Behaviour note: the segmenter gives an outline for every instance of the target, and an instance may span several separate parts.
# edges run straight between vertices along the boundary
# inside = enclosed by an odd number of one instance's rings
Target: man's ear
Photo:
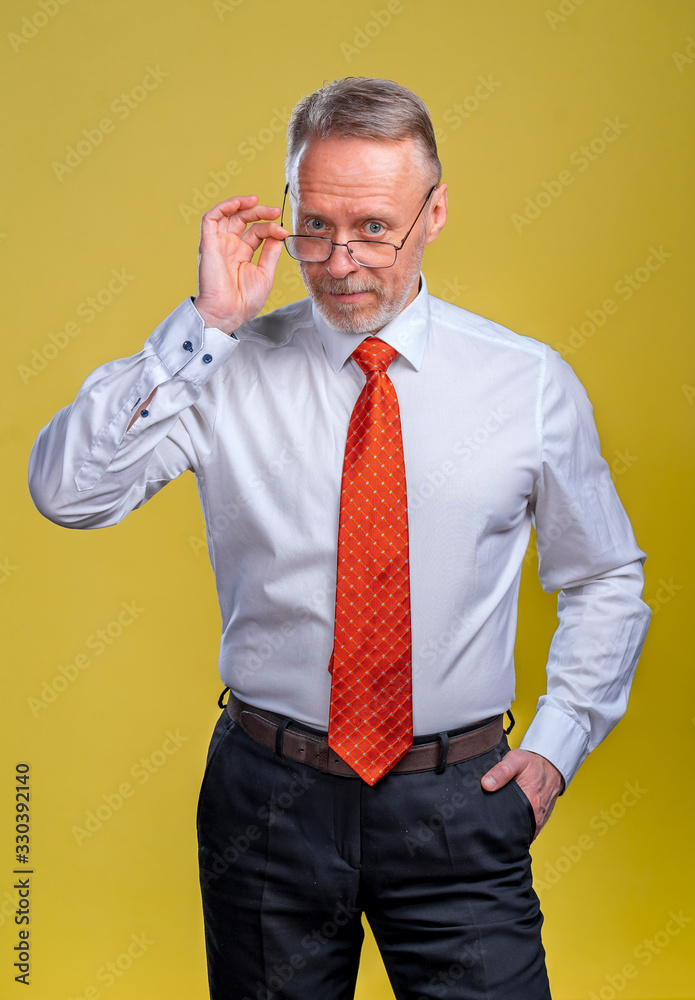
[[[427,226],[428,232],[427,234],[426,245],[435,241],[446,221],[448,210],[448,187],[446,183],[442,183],[436,188],[431,197],[431,207],[428,215]]]

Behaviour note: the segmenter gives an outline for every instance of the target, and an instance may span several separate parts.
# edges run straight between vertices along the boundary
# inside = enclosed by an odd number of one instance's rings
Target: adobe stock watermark
[[[596,847],[598,840],[604,837],[621,822],[628,812],[648,793],[648,789],[642,787],[639,781],[625,783],[623,793],[606,809],[602,809],[591,818],[588,824],[591,833],[582,833],[574,843],[563,846],[557,858],[546,863],[541,878],[534,877],[534,887],[540,891],[546,891],[559,882],[585,855]]]
[[[53,160],[50,167],[61,184],[65,176],[73,173],[102,143],[105,137],[114,132],[119,121],[123,121],[130,117],[131,113],[145,101],[149,95],[161,85],[162,81],[171,74],[157,67],[147,66],[142,80],[128,91],[122,93],[111,102],[109,107],[116,120],[106,117],[101,118],[96,124],[82,130],[81,135],[74,144],[65,147],[64,160]]]
[[[324,588],[318,588],[301,604],[295,605],[291,617],[273,629],[263,628],[257,623],[251,628],[250,638],[253,644],[252,650],[244,655],[240,654],[237,661],[239,679],[245,679],[253,675],[273,658],[277,659],[277,654],[288,639],[296,635],[297,631],[320,611],[325,606],[329,592]]]
[[[560,24],[564,24],[586,0],[562,0],[557,9],[546,9],[545,14],[546,20],[554,32]]]
[[[651,964],[694,919],[681,909],[677,911],[671,909],[667,915],[666,923],[651,937],[645,938],[633,949],[631,961],[624,964],[615,972],[604,977],[604,984],[596,990],[591,990],[588,995],[588,1000],[614,1000],[626,987],[631,982],[635,980],[643,969]]]
[[[52,704],[56,702],[109,647],[120,638],[124,631],[132,625],[145,610],[134,601],[123,602],[117,615],[102,628],[98,629],[85,639],[85,645],[92,655],[82,651],[75,655],[71,663],[59,664],[55,673],[49,680],[43,681],[39,694],[27,697],[27,703],[33,716],[37,717]]]
[[[0,563],[0,585],[4,584],[19,568],[11,562],[9,558],[4,558]]]
[[[12,885],[13,892],[5,890],[0,900],[0,927],[3,927],[9,919],[12,925],[19,926],[15,924],[15,919],[22,916],[22,914],[18,907],[18,900],[17,887]],[[12,880],[17,881],[17,876],[13,873]]]
[[[586,504],[600,503],[604,497],[613,493],[614,487],[611,476],[622,476],[639,461],[639,456],[631,454],[630,448],[624,449],[615,449],[612,456],[607,462],[611,475],[606,470],[596,479],[583,484],[576,501],[570,502],[563,510],[562,514],[544,526],[543,537],[552,541],[558,539],[568,528],[576,526],[578,519],[580,523],[586,515]]]
[[[229,836],[227,845],[222,852],[214,852],[200,869],[201,882],[205,888],[224,874],[250,849],[252,844],[261,838],[262,834],[261,828],[254,823],[249,823],[242,833]],[[262,823],[272,826],[298,801],[317,780],[306,770],[289,783],[285,789],[275,794],[265,803],[257,809],[256,818]]]
[[[343,927],[360,920],[362,911],[349,900],[341,900],[336,902],[331,916],[301,939],[300,946],[302,950],[286,956],[285,961],[276,963],[269,969],[265,981],[257,980],[252,989],[253,995],[246,994],[241,1000],[281,1000],[287,985],[295,978],[297,971],[306,967],[308,962],[321,956],[329,944],[340,932]],[[463,946],[456,960],[451,965],[432,976],[428,983],[432,990],[428,997],[422,996],[417,1000],[429,1000],[429,996],[445,996],[447,990],[458,984],[482,958],[478,942],[473,941]]]
[[[99,986],[90,984],[81,989],[80,994],[75,996],[69,996],[66,1000],[99,1000],[102,996],[102,989],[107,989],[115,985],[130,970],[137,960],[145,954],[155,943],[144,931],[139,933],[133,933],[123,951],[100,967],[94,972],[94,979]]]
[[[695,40],[692,36],[688,36],[685,40],[685,45],[684,52],[674,51],[672,54],[673,61],[679,73],[683,73],[686,67],[692,65],[695,61]]]
[[[7,37],[12,50],[16,53],[36,37],[41,30],[48,25],[51,20],[57,16],[69,0],[40,0],[33,12],[23,17],[18,32],[8,32]]]
[[[284,105],[281,109],[276,106],[272,110],[266,124],[259,128],[257,132],[248,134],[237,145],[235,150],[240,159],[231,158],[219,169],[209,171],[206,179],[192,189],[188,202],[179,203],[178,210],[184,223],[199,219],[201,214],[220,201],[233,196],[229,186],[232,179],[238,177],[242,171],[242,163],[250,164],[273,143],[278,136],[284,134],[292,110]]]
[[[496,407],[488,411],[484,421],[476,428],[455,443],[452,449],[452,457],[442,462],[438,468],[428,472],[421,483],[408,491],[408,507],[410,511],[417,511],[434,496],[460,468],[462,464],[468,461],[489,442],[490,438],[511,419],[511,415],[502,407]]]
[[[286,470],[306,448],[306,444],[278,442],[278,450],[275,457],[269,462],[264,471],[249,478],[247,490],[232,497],[225,503],[224,507],[212,516],[210,526],[215,532],[222,532],[233,524],[239,517],[244,509],[252,505],[259,492],[265,492]],[[196,556],[207,549],[205,536],[189,535],[187,540]]]
[[[216,13],[220,21],[224,21],[228,14],[233,13],[246,1],[244,0],[213,0],[212,6]]]
[[[82,826],[76,824],[71,826],[71,832],[78,846],[82,847],[85,840],[91,839],[118,812],[123,808],[125,802],[133,798],[139,788],[149,782],[152,776],[158,773],[161,769],[189,738],[176,731],[167,730],[162,745],[145,757],[141,757],[129,768],[129,775],[138,783],[135,785],[128,781],[120,782],[117,789],[102,794],[100,803],[86,811]]]
[[[541,188],[534,197],[529,196],[525,200],[523,213],[512,213],[510,218],[517,233],[521,234],[549,208],[578,178],[568,167],[559,172],[557,179],[542,181]],[[604,118],[605,125],[599,134],[587,144],[583,144],[569,154],[569,162],[577,169],[577,173],[583,173],[629,128],[629,124],[622,121],[619,115],[610,118]]]
[[[240,1000],[281,1000],[285,988],[294,978],[297,972],[306,967],[308,958],[320,956],[327,945],[339,932],[341,928],[361,917],[361,910],[348,901],[338,901],[330,918],[302,938],[300,944],[303,951],[287,955],[285,961],[276,963],[267,970],[267,977],[265,981],[257,980],[253,987],[253,996],[246,995]]]
[[[298,271],[294,270],[284,272],[279,282],[276,276],[275,284],[259,314],[263,315],[271,311],[289,303],[303,287],[303,283]]]
[[[385,6],[379,9],[371,8],[369,12],[370,18],[362,26],[355,25],[352,30],[352,40],[339,42],[339,49],[348,64],[356,57],[360,55],[383,30],[390,25],[394,17],[402,13],[405,8],[401,0],[387,0]]]
[[[229,194],[229,186],[231,179],[239,175],[242,171],[242,167],[239,161],[235,159],[229,159],[220,170],[209,170],[206,180],[202,182],[202,186],[193,187],[190,197],[190,202],[179,203],[178,210],[184,223],[188,223],[192,219],[198,220],[203,213],[220,201],[225,200],[225,195]]]
[[[502,85],[501,81],[496,80],[492,74],[478,76],[476,85],[468,95],[460,101],[453,104],[444,111],[442,117],[445,124],[452,131],[456,131],[479,110],[479,109]],[[435,126],[435,135],[438,145],[446,142],[449,133],[443,128]]]
[[[450,303],[455,304],[462,296],[468,286],[460,283],[457,277],[445,279],[440,289],[437,289],[437,296],[445,300]]]
[[[600,329],[605,326],[609,318],[617,313],[620,307],[620,302],[606,297],[598,308],[585,310],[586,319],[570,327],[570,334],[567,342],[554,345],[565,359],[575,353]],[[661,245],[657,248],[650,245],[648,255],[642,264],[630,272],[625,273],[613,286],[613,290],[623,302],[627,302],[651,280],[653,274],[659,271],[673,255]]]
[[[669,577],[668,582],[661,577],[658,582],[658,588],[655,592],[653,598],[645,598],[645,602],[650,608],[654,616],[667,604],[672,600],[675,595],[683,589],[683,585],[678,584],[674,581],[673,577]]]
[[[566,531],[576,525],[576,518],[581,518],[584,508],[577,502],[581,499],[591,503],[599,503],[606,495],[614,493],[614,486],[611,476],[607,472],[592,482],[587,482],[582,486],[577,500],[571,503],[565,511],[551,522],[549,526],[544,526],[544,538],[554,540]],[[624,449],[615,449],[611,458],[606,460],[613,478],[624,474],[628,471],[639,461],[639,456],[633,455],[628,447]],[[532,540],[527,549],[523,560],[525,564],[533,561],[537,564],[538,559],[537,544],[537,536],[532,536]]]
[[[427,996],[422,995],[416,1000],[431,1000],[431,996],[443,997],[462,980],[481,959],[480,945],[474,941],[463,946],[458,960],[454,962],[445,970],[440,971],[427,982],[431,990]]]
[[[90,325],[135,278],[125,268],[112,268],[108,280],[93,294],[88,296],[75,307],[75,316],[84,322],[82,326],[74,319],[64,324],[62,328],[49,332],[43,344],[33,348],[27,363],[17,365],[17,371],[20,379],[25,386],[47,368],[51,361],[55,360],[83,331],[84,327]]]
[[[473,611],[457,615],[453,618],[445,629],[436,636],[428,640],[419,647],[413,665],[412,675],[413,681],[419,677],[426,666],[432,666],[442,658],[447,655],[455,641],[459,638],[461,630],[465,628],[473,629],[474,625]]]

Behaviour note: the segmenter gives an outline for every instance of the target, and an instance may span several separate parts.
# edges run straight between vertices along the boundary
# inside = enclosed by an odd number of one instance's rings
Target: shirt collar
[[[417,296],[402,312],[378,332],[377,337],[397,350],[412,366],[416,371],[420,370],[430,324],[430,306],[425,276],[421,274],[421,285]],[[319,313],[312,302],[312,315],[316,329],[333,368],[337,374],[356,348],[367,337],[361,333],[354,334],[333,329]]]

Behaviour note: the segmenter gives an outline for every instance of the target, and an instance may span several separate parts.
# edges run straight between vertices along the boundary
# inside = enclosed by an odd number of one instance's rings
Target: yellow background
[[[4,168],[0,215],[4,327],[2,410],[3,500],[0,600],[4,616],[0,794],[0,992],[27,996],[12,980],[12,813],[14,764],[29,761],[33,777],[32,994],[38,1000],[77,1000],[91,984],[106,998],[193,1000],[207,996],[194,829],[195,806],[219,690],[216,662],[220,623],[193,477],[185,476],[115,529],[70,533],[39,517],[25,486],[28,452],[38,431],[99,363],[135,352],[159,321],[195,288],[199,208],[191,211],[195,190],[210,185],[206,206],[235,193],[256,193],[270,205],[282,196],[284,137],[277,124],[302,94],[339,75],[377,75],[397,79],[426,99],[438,130],[451,211],[448,227],[424,259],[431,292],[564,350],[593,400],[603,449],[641,546],[648,552],[646,594],[655,612],[626,719],[584,766],[532,851],[546,922],[548,961],[555,1000],[692,997],[695,909],[692,869],[692,779],[695,706],[692,695],[692,428],[695,417],[695,369],[692,345],[695,5],[691,0],[395,0],[277,2],[262,0],[139,2],[4,0],[1,31]],[[518,640],[517,741],[532,716],[555,619],[555,598],[540,591],[531,550],[525,569]],[[378,954],[369,940],[360,972],[359,1000],[392,997]],[[78,846],[73,830],[125,781],[136,793]],[[96,975],[140,933],[152,944],[110,986]],[[527,226],[514,221],[564,169],[575,178]],[[69,173],[54,166],[107,116],[114,125]],[[33,702],[81,653],[91,663],[41,710]],[[125,269],[128,283],[90,320],[84,303],[109,285],[112,269]],[[621,122],[621,134],[583,164],[580,147],[598,139],[608,120]],[[609,297],[618,309],[570,343],[569,336]],[[288,301],[293,263],[284,258],[274,304]],[[168,729],[187,739],[159,766]],[[150,780],[140,785],[130,771],[142,757],[151,761]],[[629,300],[614,290],[625,274],[638,274]],[[140,609],[118,635],[123,601]],[[138,90],[150,69],[161,70],[155,89]],[[658,270],[643,271],[652,247],[662,254]],[[110,627],[111,641],[99,652],[93,636]],[[241,167],[230,183],[221,178],[230,159]],[[126,118],[120,94],[133,94]]]

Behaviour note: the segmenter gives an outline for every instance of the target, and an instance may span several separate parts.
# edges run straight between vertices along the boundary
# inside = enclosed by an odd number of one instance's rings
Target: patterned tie
[[[328,745],[370,785],[374,785],[412,746],[411,655],[407,502],[399,408],[395,389],[385,370],[398,353],[382,341],[369,337],[351,354],[366,374],[366,383],[354,407],[349,425],[343,471],[339,528],[335,640],[331,664],[332,682]]]

